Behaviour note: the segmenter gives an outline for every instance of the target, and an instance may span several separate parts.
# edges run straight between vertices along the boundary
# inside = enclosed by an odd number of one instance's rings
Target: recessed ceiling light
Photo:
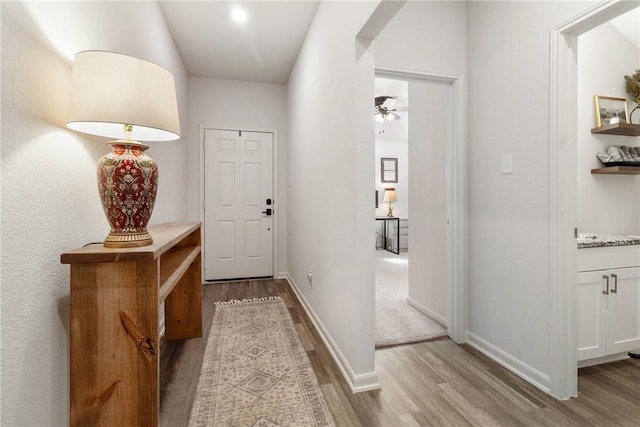
[[[247,19],[247,14],[244,10],[240,9],[234,9],[231,14],[232,19],[237,22],[241,23],[246,21]]]

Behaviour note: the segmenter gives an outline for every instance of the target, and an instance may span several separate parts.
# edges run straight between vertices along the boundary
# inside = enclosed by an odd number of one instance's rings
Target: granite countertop
[[[588,233],[583,234],[579,234],[577,240],[578,249],[587,248],[618,246],[640,245],[640,236],[626,235],[611,235]]]

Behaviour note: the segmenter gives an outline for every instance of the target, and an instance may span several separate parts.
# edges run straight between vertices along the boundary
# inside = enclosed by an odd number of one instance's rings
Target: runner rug
[[[335,426],[333,418],[325,401],[312,367],[297,335],[295,327],[284,302],[278,296],[266,299],[237,301],[217,303],[203,361],[202,369],[190,418],[189,426],[283,427],[288,426]]]

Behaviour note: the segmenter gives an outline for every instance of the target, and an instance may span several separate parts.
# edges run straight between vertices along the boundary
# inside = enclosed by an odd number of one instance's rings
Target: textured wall
[[[98,158],[108,151],[105,138],[96,138],[70,131],[65,128],[71,65],[65,52],[83,49],[117,50],[161,64],[174,73],[182,116],[186,97],[186,75],[155,2],[107,2],[31,3],[2,2],[2,109],[1,148],[2,164],[1,283],[2,407],[0,424],[10,426],[68,425],[68,406],[69,266],[59,264],[60,253],[94,241],[101,241],[109,231],[99,201],[95,176],[95,166]],[[152,221],[160,222],[186,219],[186,149],[177,141],[148,150],[160,165],[160,193]]]

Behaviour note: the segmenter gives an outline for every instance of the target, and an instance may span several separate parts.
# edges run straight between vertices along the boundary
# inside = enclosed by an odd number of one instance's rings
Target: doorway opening
[[[387,336],[380,335],[381,323],[393,323],[388,314],[380,311],[381,301],[389,301],[388,289],[381,285],[393,283],[403,288],[397,303],[422,318],[427,319],[430,326],[418,325],[416,329],[409,328],[408,319],[400,317],[400,328],[405,332],[402,343],[416,342],[447,335],[457,343],[465,342],[466,314],[463,288],[464,266],[465,151],[463,141],[464,127],[460,81],[457,76],[422,74],[378,68],[376,72],[376,98],[393,97],[394,103],[387,102],[385,107],[399,117],[391,121],[378,120],[376,124],[376,282],[376,348],[389,345]],[[389,189],[394,195],[388,197]]]
[[[375,185],[377,194],[376,221],[376,293],[376,348],[430,340],[446,336],[446,319],[428,308],[427,304],[419,303],[409,295],[409,261],[410,257],[409,246],[410,177],[409,142],[409,81],[378,77],[375,81],[375,117],[376,121],[375,150],[376,173]],[[433,141],[435,146],[442,144],[438,152],[444,153],[444,141]],[[422,102],[420,93],[414,94],[416,102]],[[444,264],[440,263],[442,273],[446,274]],[[435,201],[445,204],[444,198]],[[446,288],[446,281],[442,281],[441,286]],[[419,243],[418,252],[424,245]],[[417,197],[426,197],[421,193]],[[441,159],[444,164],[444,154]]]
[[[550,237],[549,259],[550,271],[550,336],[551,358],[550,375],[551,381],[550,392],[553,396],[566,399],[577,395],[577,349],[576,316],[577,248],[574,230],[577,224],[577,189],[578,89],[578,37],[608,21],[638,7],[638,2],[609,1],[599,3],[555,27],[551,33],[550,77],[550,153],[549,173],[550,189],[550,219],[549,223]]]

